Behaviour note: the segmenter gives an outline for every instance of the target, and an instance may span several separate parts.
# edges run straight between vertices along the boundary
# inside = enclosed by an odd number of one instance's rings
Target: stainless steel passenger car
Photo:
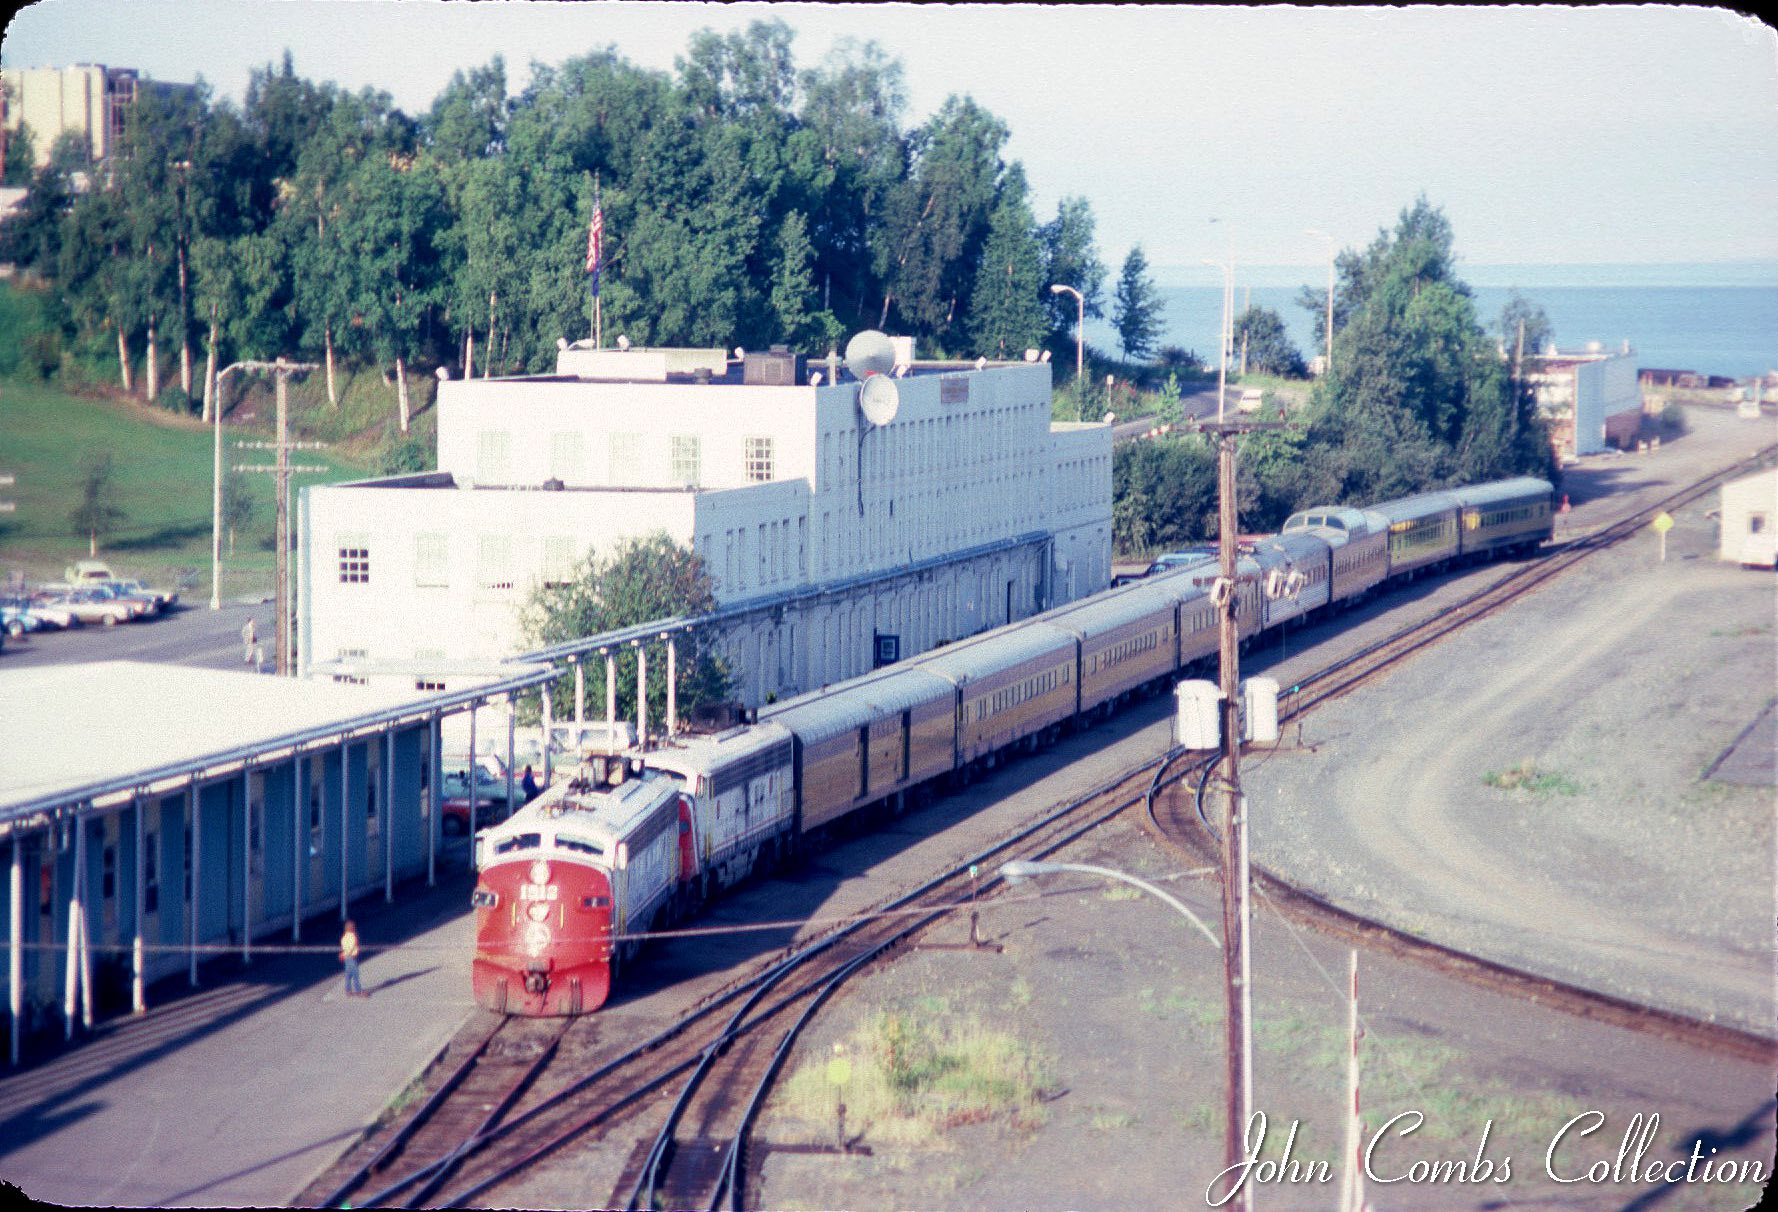
[[[1458,527],[1460,504],[1451,493],[1435,492],[1382,503],[1375,507],[1375,511],[1387,518],[1389,526],[1389,576],[1393,577],[1447,562],[1459,553]]]
[[[1532,476],[1513,479],[1453,490],[1449,493],[1459,501],[1461,510],[1460,550],[1463,555],[1484,558],[1498,551],[1528,549],[1553,536],[1553,486],[1547,481]]]
[[[1388,572],[1388,519],[1376,511],[1344,507],[1326,507],[1293,514],[1284,524],[1283,533],[1310,533],[1320,538],[1330,546],[1332,575],[1331,600],[1336,606],[1365,596],[1384,580]]]
[[[1261,570],[1262,584],[1271,579],[1279,583],[1263,596],[1264,626],[1272,627],[1327,605],[1331,599],[1331,547],[1318,536],[1298,531],[1259,541],[1254,547],[1254,558]],[[1286,591],[1293,573],[1301,578],[1294,593]]]

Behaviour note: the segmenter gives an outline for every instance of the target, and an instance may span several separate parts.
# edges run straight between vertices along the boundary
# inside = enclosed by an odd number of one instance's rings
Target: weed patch
[[[829,1056],[818,1056],[797,1068],[774,1098],[773,1111],[815,1133],[832,1134],[837,1121],[837,1104],[844,1102],[848,1136],[863,1133],[866,1140],[892,1145],[929,1146],[939,1143],[946,1129],[1004,1117],[1017,1127],[1034,1127],[1048,1118],[1040,1097],[1052,1083],[1049,1061],[1013,1035],[946,1008],[936,1013],[924,1008],[884,1010],[871,1015],[835,1051],[849,1060],[849,1074],[842,1085],[832,1084]]]
[[[1577,783],[1561,773],[1540,770],[1527,758],[1514,768],[1503,771],[1491,771],[1483,775],[1482,781],[1485,785],[1505,790],[1524,790],[1537,795],[1556,794],[1566,796],[1579,795],[1581,788]]]

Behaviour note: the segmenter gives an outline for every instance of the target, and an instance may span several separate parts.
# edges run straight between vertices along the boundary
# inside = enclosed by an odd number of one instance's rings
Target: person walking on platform
[[[257,635],[256,620],[250,616],[242,628],[241,635],[244,648],[243,663],[253,663],[255,650]]]
[[[344,966],[345,992],[347,996],[369,997],[361,988],[359,965],[359,942],[354,922],[348,919],[344,924],[340,945],[339,957]]]

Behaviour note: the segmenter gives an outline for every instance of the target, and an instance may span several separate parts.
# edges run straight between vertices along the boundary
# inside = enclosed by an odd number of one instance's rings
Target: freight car
[[[600,760],[477,839],[475,998],[490,1010],[527,1015],[575,1014],[595,1009],[608,998],[614,971],[635,944],[632,936],[695,912],[710,896],[827,832],[946,786],[959,786],[1018,750],[1031,750],[1214,661],[1219,639],[1215,559],[1197,556],[1150,576],[839,684],[760,709],[753,723],[641,753]],[[1280,535],[1246,546],[1237,558],[1236,615],[1242,642],[1290,620],[1349,604],[1395,582],[1441,567],[1530,550],[1552,536],[1552,487],[1546,480],[1522,478],[1387,502],[1367,510],[1323,506],[1291,515]]]

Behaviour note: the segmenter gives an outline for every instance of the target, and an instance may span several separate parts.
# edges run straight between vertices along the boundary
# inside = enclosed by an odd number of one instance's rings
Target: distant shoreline
[[[1468,263],[1459,258],[1456,275],[1471,286],[1531,289],[1577,287],[1647,287],[1714,288],[1723,287],[1778,288],[1778,260],[1666,263]],[[1324,262],[1292,265],[1236,265],[1238,283],[1255,287],[1295,287],[1305,284],[1325,284],[1328,265]],[[1151,272],[1157,286],[1166,287],[1220,286],[1220,270],[1206,266],[1155,265]]]

